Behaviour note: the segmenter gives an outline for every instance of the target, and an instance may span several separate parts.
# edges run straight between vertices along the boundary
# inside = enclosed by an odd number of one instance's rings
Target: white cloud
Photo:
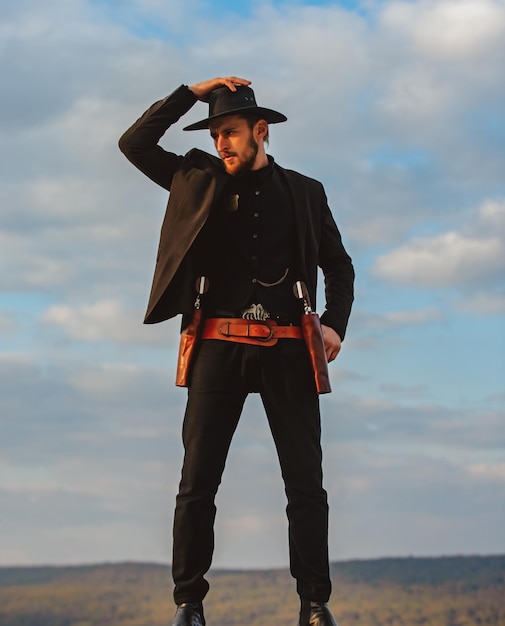
[[[503,132],[503,115],[498,111],[505,96],[504,66],[500,60],[505,54],[505,6],[501,0],[419,0],[415,2],[386,2],[379,14],[374,51],[377,92],[370,104],[373,118],[381,130],[386,129],[389,140],[400,146],[415,146],[426,150],[438,172],[426,172],[442,181],[444,176],[451,187],[471,188],[485,179],[496,181],[505,166],[503,151],[498,148],[500,140],[493,142],[490,136],[501,137]],[[429,204],[434,207],[436,199],[432,198]],[[442,202],[438,209],[444,210]],[[426,175],[423,183],[428,184]]]
[[[454,287],[468,285],[488,284],[501,276],[505,263],[505,240],[499,231],[505,216],[505,201],[486,201],[475,213],[469,224],[465,224],[460,232],[450,231],[432,236],[418,237],[376,258],[373,268],[374,274],[383,279],[424,288]]]
[[[59,259],[47,254],[47,251],[38,249],[37,243],[32,246],[27,238],[19,235],[0,231],[0,247],[4,253],[0,259],[0,278],[4,291],[11,291],[25,287],[35,289],[53,288],[66,283],[73,275],[72,269],[68,264],[62,263]]]
[[[437,288],[471,283],[484,279],[500,271],[505,252],[505,244],[499,237],[479,238],[470,238],[455,232],[450,232],[432,237],[418,238],[398,248],[381,256],[376,260],[374,271],[378,277],[424,288]]]
[[[379,103],[382,111],[390,116],[399,118],[405,123],[416,121],[418,123],[423,121],[428,122],[434,119],[445,117],[453,104],[453,86],[442,81],[427,68],[423,69],[409,68],[409,71],[392,76],[386,93]]]
[[[480,222],[480,227],[484,232],[505,235],[505,200],[487,200],[479,207],[478,214]]]
[[[414,398],[425,398],[427,394],[427,390],[426,386],[421,385],[409,386],[405,386],[397,384],[383,384],[379,389],[391,398],[396,398],[397,401],[403,398],[411,399]]]
[[[412,311],[402,311],[387,313],[384,317],[387,322],[394,326],[415,325],[430,323],[439,320],[443,317],[441,312],[434,308],[425,309]]]
[[[359,309],[354,311],[352,319],[352,329],[349,341],[354,346],[357,340],[355,336],[357,333],[363,341],[366,332],[371,332],[376,333],[380,331],[384,332],[390,342],[400,328],[407,330],[430,325],[442,321],[446,319],[446,314],[442,309],[433,306],[416,309],[395,310],[384,313],[375,313]]]
[[[458,305],[460,310],[471,315],[505,315],[505,293],[487,293],[481,292],[461,300]]]
[[[427,324],[443,319],[443,313],[439,310],[433,307],[421,309],[404,311],[397,311],[386,313],[378,320],[380,325],[380,319],[387,326],[391,327],[410,326],[415,326]]]
[[[403,30],[406,38],[412,38],[415,49],[428,58],[453,61],[469,61],[503,45],[503,39],[505,35],[505,15],[503,2],[498,0],[425,0],[420,2],[411,3],[401,2],[391,2],[385,9],[383,18],[386,25],[395,29]]]
[[[126,363],[116,364],[101,363],[94,368],[79,369],[69,374],[68,381],[72,387],[90,399],[94,399],[99,405],[103,402],[107,403],[119,397],[124,400],[128,399],[131,409],[135,406],[135,410],[144,404],[146,410],[152,411],[156,407],[155,398],[163,404],[169,402],[169,398],[164,392],[163,386],[168,377],[166,372],[154,368],[150,370],[144,366]],[[135,421],[131,423],[126,419],[118,434],[140,426]],[[149,398],[149,405],[145,399],[147,394]]]
[[[126,314],[119,302],[112,300],[105,300],[90,306],[82,306],[76,309],[67,306],[57,305],[50,307],[46,312],[43,319],[44,322],[58,326],[64,330],[73,338],[86,341],[97,341],[107,339],[112,339],[118,341],[132,341],[132,330],[138,336],[136,325],[133,320],[138,319],[139,315],[134,316]]]
[[[42,315],[42,321],[45,325],[55,327],[62,331],[69,339],[86,342],[97,343],[114,343],[126,345],[144,344],[163,349],[172,348],[178,346],[178,332],[180,325],[180,320],[174,319],[161,326],[143,325],[143,310],[129,308],[119,301],[112,299],[104,299],[89,305],[72,306],[61,304],[56,304],[48,308]]]
[[[18,325],[17,321],[9,314],[5,313],[0,310],[0,334],[5,334],[5,335],[9,334],[13,332],[17,329]]]
[[[487,478],[487,479],[492,481],[497,480],[505,483],[505,463],[493,463],[489,464],[473,464],[468,467],[468,471],[471,476],[475,476]]]

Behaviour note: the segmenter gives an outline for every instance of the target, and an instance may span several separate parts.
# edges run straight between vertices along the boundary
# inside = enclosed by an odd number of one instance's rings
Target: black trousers
[[[267,347],[216,340],[203,341],[194,365],[183,426],[184,460],[175,513],[172,569],[175,584],[174,597],[176,603],[202,601],[210,586],[204,577],[211,565],[214,546],[215,497],[220,483],[230,445],[247,395],[251,392],[260,392],[278,455],[287,497],[287,514],[289,525],[289,548],[291,572],[297,583],[297,591],[302,598],[326,603],[331,591],[328,558],[328,512],[327,495],[322,485],[322,463],[319,402],[304,341],[293,339],[281,339],[275,346]]]

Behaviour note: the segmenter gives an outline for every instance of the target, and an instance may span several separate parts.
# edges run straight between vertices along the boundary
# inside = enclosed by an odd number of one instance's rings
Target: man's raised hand
[[[221,86],[227,86],[232,91],[236,91],[236,86],[240,85],[243,86],[247,86],[251,84],[251,81],[238,77],[231,76],[227,77],[218,77],[191,85],[189,88],[199,100],[207,102],[210,92]]]

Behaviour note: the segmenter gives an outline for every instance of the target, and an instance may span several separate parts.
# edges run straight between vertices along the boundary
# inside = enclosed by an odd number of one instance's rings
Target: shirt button
[[[260,213],[256,212],[252,215],[256,218],[260,215],[258,214]]]
[[[256,196],[260,195],[260,191],[258,190],[256,190],[255,193]]]
[[[253,239],[257,239],[258,237],[258,236],[256,233],[252,235]]]
[[[255,261],[259,258],[255,255],[254,255],[250,258],[254,261]]]
[[[255,279],[254,277],[252,280],[252,283],[256,283],[257,281],[256,277]]]

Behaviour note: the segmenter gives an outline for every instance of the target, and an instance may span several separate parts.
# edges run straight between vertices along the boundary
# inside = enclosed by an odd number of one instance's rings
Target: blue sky
[[[172,511],[183,453],[179,439],[186,392],[174,386],[179,320],[153,326],[142,325],[167,194],[132,168],[116,148],[119,135],[152,103],[182,84],[231,73],[251,79],[259,103],[286,113],[289,123],[271,128],[270,152],[280,164],[321,180],[357,271],[357,298],[343,350],[331,368],[334,393],[322,399],[326,486],[331,504],[331,559],[504,552],[505,454],[504,400],[505,356],[505,242],[505,3],[501,0],[444,0],[336,2],[214,2],[153,0],[44,2],[25,0],[6,6],[0,27],[2,42],[0,104],[1,165],[0,208],[0,564],[71,563],[110,560],[170,560]],[[239,426],[218,500],[216,567],[284,567],[288,562],[283,488],[273,446],[258,398],[251,396]],[[213,150],[207,133],[182,133],[182,122],[164,136],[162,146],[182,154],[193,146]],[[185,116],[184,125],[203,117],[206,107],[199,103]]]

